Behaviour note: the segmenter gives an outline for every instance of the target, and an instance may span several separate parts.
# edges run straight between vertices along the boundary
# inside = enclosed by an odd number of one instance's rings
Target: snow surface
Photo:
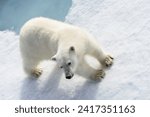
[[[54,67],[56,63],[48,62],[43,63],[44,71],[43,75],[38,79],[34,79],[26,76],[22,69],[22,65],[21,60],[19,49],[19,36],[13,32],[9,31],[0,31],[0,75],[1,80],[0,85],[0,99],[116,99],[150,99],[150,71],[149,73],[150,65],[150,46],[150,1],[148,0],[81,0],[73,0],[73,3],[68,15],[66,17],[66,22],[68,22],[85,28],[93,34],[97,38],[99,42],[105,50],[113,55],[115,59],[114,64],[110,69],[106,71],[106,75],[105,79],[100,82],[95,82],[91,80],[88,80],[79,76],[76,76],[70,80],[65,79],[61,71]]]

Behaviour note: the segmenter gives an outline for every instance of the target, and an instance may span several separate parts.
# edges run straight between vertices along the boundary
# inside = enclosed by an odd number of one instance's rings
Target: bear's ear
[[[52,59],[50,60],[56,61],[57,60],[55,56],[54,56],[50,58]]]
[[[75,50],[74,46],[71,46],[69,49],[70,52],[75,52]]]

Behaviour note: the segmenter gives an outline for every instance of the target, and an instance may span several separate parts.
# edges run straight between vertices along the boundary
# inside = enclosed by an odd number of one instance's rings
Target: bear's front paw
[[[105,62],[106,67],[110,67],[113,63],[113,59],[115,58],[111,57],[113,56],[107,55],[107,57],[106,57],[104,62]]]
[[[35,69],[32,71],[32,75],[37,78],[42,74],[43,70],[41,69]]]
[[[105,77],[105,71],[101,69],[102,70],[97,70],[96,74],[95,79],[100,79]]]

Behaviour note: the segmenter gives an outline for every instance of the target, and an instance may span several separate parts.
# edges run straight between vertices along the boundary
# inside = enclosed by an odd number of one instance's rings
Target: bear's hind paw
[[[32,71],[32,75],[37,78],[42,74],[43,70],[41,69],[35,69]]]

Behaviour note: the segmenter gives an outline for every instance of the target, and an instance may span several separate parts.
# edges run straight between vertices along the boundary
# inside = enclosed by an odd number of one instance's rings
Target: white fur
[[[105,60],[107,56],[102,50],[99,45],[96,41],[93,36],[92,36],[84,30],[84,29],[61,22],[46,18],[39,17],[41,18],[35,18],[28,21],[22,28],[20,32],[20,47],[23,60],[24,70],[29,74],[31,74],[33,70],[37,69],[38,64],[42,61],[50,59],[53,55],[54,56],[60,61],[56,62],[61,65],[65,57],[66,58],[71,59],[74,63],[73,62],[74,70],[72,70],[76,73],[92,77],[97,77],[94,75],[97,75],[97,70],[94,69],[88,65],[84,59],[84,56],[88,54],[89,55],[94,56],[100,63],[105,64]],[[72,45],[75,49],[75,55],[74,55],[70,58],[68,50]]]

